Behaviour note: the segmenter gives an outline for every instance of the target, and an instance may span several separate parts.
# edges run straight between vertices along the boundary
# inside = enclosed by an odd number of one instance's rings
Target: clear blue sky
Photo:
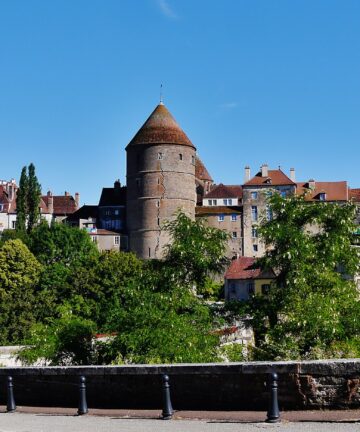
[[[79,191],[82,203],[97,204],[102,186],[111,186],[116,177],[125,182],[125,147],[159,101],[159,86],[163,82],[165,103],[197,148],[200,156],[217,183],[239,184],[243,182],[244,166],[250,164],[253,173],[265,162],[275,169],[279,164],[287,173],[290,167],[295,167],[297,180],[348,180],[351,187],[360,187],[360,0],[67,0],[0,0],[0,179],[19,178],[22,166],[34,162],[44,193],[50,188],[55,194]]]

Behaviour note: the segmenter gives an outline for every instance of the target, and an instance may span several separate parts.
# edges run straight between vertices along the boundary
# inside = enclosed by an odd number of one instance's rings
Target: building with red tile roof
[[[232,261],[224,276],[225,280],[225,300],[248,300],[253,295],[262,295],[267,294],[269,289],[275,278],[275,275],[273,271],[264,271],[257,266],[257,260],[253,257],[246,257],[242,256]]]
[[[329,201],[333,202],[338,201],[342,201],[344,202],[349,200],[349,192],[348,187],[346,181],[328,182],[321,182],[313,180],[310,180],[306,182],[297,182],[296,194],[301,195],[305,195],[305,199],[308,201]]]

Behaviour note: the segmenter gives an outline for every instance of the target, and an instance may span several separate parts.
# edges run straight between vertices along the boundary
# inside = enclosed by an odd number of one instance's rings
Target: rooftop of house
[[[81,219],[96,219],[98,216],[98,206],[96,205],[84,205],[81,207],[73,213],[68,216],[66,220],[70,222],[73,221],[77,221]]]
[[[279,186],[296,185],[281,169],[273,170],[269,170],[263,166],[259,172],[253,177],[249,181],[245,182],[244,186],[269,186],[267,185],[275,186]]]
[[[195,178],[204,181],[208,181],[212,182],[213,180],[205,166],[201,160],[198,156],[196,156],[195,171]]]
[[[115,180],[114,187],[110,188],[103,188],[100,199],[99,203],[99,207],[107,207],[126,206],[126,186],[121,186],[119,180]]]
[[[127,146],[126,149],[130,146],[139,145],[162,144],[174,144],[188,146],[195,148],[191,142],[164,104],[160,103],[151,114]]]
[[[349,197],[347,182],[346,181],[330,182],[319,182],[314,180],[310,180],[306,182],[298,182],[296,192],[299,195],[305,194],[305,199],[308,201],[347,201]]]
[[[74,213],[78,209],[78,205],[76,199],[71,195],[66,192],[65,195],[52,195],[49,193],[41,197],[40,205],[42,209],[43,213],[50,213],[50,209],[51,205],[50,200],[53,199],[53,214],[58,215],[66,215]]]
[[[251,257],[240,257],[231,261],[230,265],[225,274],[225,279],[232,280],[263,279],[267,279],[276,277],[272,271],[263,271],[259,268],[256,267],[256,259]]]
[[[355,202],[360,202],[360,188],[355,188],[357,189],[349,189],[349,199],[351,199]]]
[[[90,230],[89,233],[92,236],[119,236],[120,234],[116,232],[107,230],[105,229],[99,229],[93,228],[95,229]]]
[[[242,207],[240,206],[196,206],[195,212],[197,217],[198,216],[209,215],[230,214],[241,214],[242,212]]]
[[[225,185],[221,183],[218,185],[214,185],[210,192],[205,195],[204,198],[211,198],[209,199],[216,198],[242,198],[242,186],[238,185]]]

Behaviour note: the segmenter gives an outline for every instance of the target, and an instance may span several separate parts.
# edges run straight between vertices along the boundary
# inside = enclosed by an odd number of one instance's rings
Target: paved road
[[[241,422],[233,420],[182,420],[178,419],[165,421],[159,419],[139,418],[131,419],[107,416],[78,416],[59,414],[0,413],[0,432],[236,432],[284,432],[335,432],[360,431],[360,423],[353,420],[338,422],[315,422],[311,421],[295,422],[284,421],[277,424],[269,424],[262,422]]]

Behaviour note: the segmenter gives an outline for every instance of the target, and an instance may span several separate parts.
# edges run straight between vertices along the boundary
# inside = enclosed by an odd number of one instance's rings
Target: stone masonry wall
[[[279,376],[279,405],[282,410],[338,408],[343,409],[360,408],[360,359],[349,360],[290,362],[272,362],[197,364],[118,366],[19,368],[0,368],[0,388],[5,390],[7,374],[12,376],[16,401],[18,405],[43,406],[61,406],[76,407],[78,399],[78,381],[80,375],[86,375],[88,403],[90,408],[129,408],[158,409],[162,407],[161,375],[166,372],[170,377],[172,401],[175,409],[204,410],[266,410],[268,403],[268,389],[265,384],[269,373],[276,371]],[[0,391],[0,404],[5,404],[6,392]]]

